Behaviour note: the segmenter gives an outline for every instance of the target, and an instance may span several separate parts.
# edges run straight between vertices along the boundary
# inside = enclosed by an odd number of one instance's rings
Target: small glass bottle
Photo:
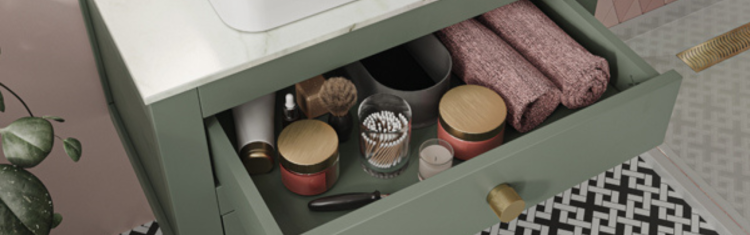
[[[285,97],[285,104],[283,110],[283,120],[282,124],[284,128],[293,122],[299,120],[300,118],[299,110],[296,104],[295,105],[294,97],[291,93],[287,93]]]

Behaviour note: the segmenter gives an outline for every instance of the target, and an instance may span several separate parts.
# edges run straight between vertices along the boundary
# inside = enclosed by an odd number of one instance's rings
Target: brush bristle
[[[320,98],[322,102],[333,115],[338,116],[343,116],[347,114],[349,110],[357,101],[357,93],[356,88],[352,82],[342,77],[335,77],[327,80],[321,88]]]

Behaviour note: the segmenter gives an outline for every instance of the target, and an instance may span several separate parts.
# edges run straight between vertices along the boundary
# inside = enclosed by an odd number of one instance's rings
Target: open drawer
[[[359,162],[357,141],[350,140],[340,146],[340,178],[334,187],[324,194],[312,197],[299,196],[287,190],[280,181],[278,165],[271,173],[252,177],[247,174],[235,150],[233,127],[227,111],[205,119],[210,146],[220,208],[226,234],[467,234],[477,232],[499,221],[485,200],[489,191],[498,184],[509,183],[530,207],[580,182],[662,143],[682,78],[674,70],[660,75],[613,35],[574,0],[546,0],[534,2],[581,44],[593,53],[605,57],[611,65],[612,79],[608,90],[599,102],[586,108],[573,111],[560,106],[542,126],[523,135],[507,130],[505,144],[422,182],[417,179],[417,154],[411,154],[411,163],[402,175],[388,180],[378,179],[370,176],[362,170]],[[349,212],[311,212],[306,208],[307,201],[323,196],[348,192],[366,192],[376,190],[393,195],[356,210]],[[410,151],[414,151],[423,140],[436,137],[436,126],[413,131]]]

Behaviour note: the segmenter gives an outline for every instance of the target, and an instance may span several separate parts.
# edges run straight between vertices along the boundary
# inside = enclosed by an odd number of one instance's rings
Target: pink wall
[[[56,134],[64,137],[69,136],[77,137],[83,143],[83,155],[79,163],[73,163],[64,153],[60,141],[56,141],[53,153],[40,165],[30,170],[46,184],[53,198],[55,210],[64,215],[64,222],[51,234],[118,234],[154,218],[110,119],[77,0],[15,1],[0,1],[0,81],[12,88],[23,97],[35,115],[56,115],[66,118],[66,123],[54,123]],[[13,120],[26,114],[22,106],[10,94],[2,90],[6,103],[6,113],[0,113],[0,126],[6,126]],[[4,156],[0,162],[6,162]]]

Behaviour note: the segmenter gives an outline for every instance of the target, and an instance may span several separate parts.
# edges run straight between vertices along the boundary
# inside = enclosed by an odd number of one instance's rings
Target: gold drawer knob
[[[506,184],[500,184],[491,190],[487,196],[487,201],[492,209],[500,219],[500,221],[506,223],[511,221],[517,218],[522,212],[525,208],[525,203],[523,200],[516,192],[513,188]]]

